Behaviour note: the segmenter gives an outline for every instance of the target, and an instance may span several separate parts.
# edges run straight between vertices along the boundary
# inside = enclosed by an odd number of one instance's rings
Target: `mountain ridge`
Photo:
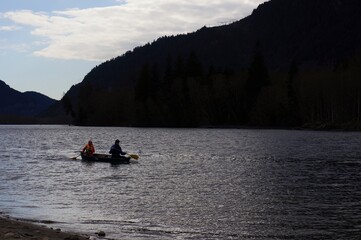
[[[45,95],[37,92],[32,91],[20,92],[12,88],[4,82],[5,81],[0,80],[0,122],[9,122],[5,119],[13,119],[10,121],[21,122],[26,119],[26,122],[30,121],[30,119],[35,120],[38,114],[42,113],[45,110],[52,105],[58,101],[52,99]]]
[[[258,42],[265,50],[263,54],[267,63],[272,69],[290,65],[293,60],[301,63],[316,60],[322,63],[326,59],[348,56],[355,51],[354,47],[361,39],[361,35],[357,24],[357,20],[361,20],[356,8],[350,6],[356,5],[360,8],[360,1],[349,0],[347,5],[345,1],[335,0],[320,0],[315,3],[309,0],[296,0],[292,1],[278,0],[273,0],[261,4],[248,16],[231,24],[209,28],[204,27],[192,33],[161,37],[151,43],[136,48],[120,56],[105,62],[96,67],[85,76],[84,81],[88,81],[89,77],[100,80],[102,78],[89,76],[98,72],[98,68],[111,68],[117,71],[120,77],[123,73],[127,80],[132,73],[124,73],[127,69],[142,64],[147,61],[154,61],[161,65],[167,55],[179,56],[194,50],[206,65],[213,64],[219,66],[225,65],[230,67],[249,66],[252,54]],[[337,32],[344,25],[348,27],[354,25],[344,37],[332,36],[332,31]],[[331,30],[327,31],[319,31],[332,24],[336,25]],[[336,48],[330,46],[342,46],[342,53],[338,52]],[[341,21],[339,17],[348,14],[349,18]],[[305,10],[309,12],[311,8],[315,12],[311,14],[303,14]],[[318,16],[322,19],[316,22],[314,15]],[[230,41],[232,48],[224,48]],[[293,22],[285,24],[294,15]],[[210,49],[215,50],[212,54],[206,54]],[[234,39],[240,42],[238,46],[234,44]],[[280,15],[275,17],[274,10]],[[320,10],[321,6],[328,10]],[[296,41],[301,42],[295,47]],[[361,51],[360,45],[356,51]],[[157,49],[158,47],[162,49],[160,53]],[[282,45],[290,47],[284,49]],[[138,67],[134,72],[140,71]],[[285,44],[279,39],[284,39]],[[290,8],[294,11],[286,11]],[[352,45],[352,49],[346,48]],[[218,46],[221,51],[217,52]],[[277,66],[272,65],[277,62]],[[307,32],[308,36],[304,36]]]
[[[66,102],[68,110],[74,115],[76,124],[135,125],[154,125],[161,126],[168,125],[168,121],[172,122],[171,126],[189,126],[229,124],[245,125],[252,124],[278,125],[290,124],[287,115],[292,111],[290,103],[299,89],[295,89],[295,80],[306,82],[311,86],[306,77],[310,79],[316,76],[312,71],[322,72],[324,78],[340,65],[356,65],[361,51],[361,10],[360,1],[352,0],[271,0],[260,5],[248,16],[231,24],[213,27],[204,27],[192,33],[161,37],[154,41],[101,64],[91,70],[80,84],[73,86],[66,94],[62,102]],[[265,107],[266,89],[270,90],[271,85],[283,94],[274,106],[269,106],[283,113],[272,117],[262,114],[260,109]],[[316,120],[307,111],[299,108],[295,111],[300,111],[291,124]],[[177,121],[180,117],[171,108],[185,109],[183,115],[191,113],[191,118]],[[320,121],[330,118],[320,106]],[[101,114],[112,115],[107,121],[100,119]],[[116,105],[111,99],[116,99],[127,106]],[[259,76],[252,68],[258,69],[265,74]],[[207,101],[213,104],[216,109],[208,109]],[[228,97],[225,92],[231,90],[237,92]],[[124,116],[121,109],[126,109],[129,114]],[[214,99],[219,92],[224,92],[219,98]],[[233,89],[228,89],[227,83],[233,85]],[[167,115],[173,115],[173,120],[167,119]],[[213,92],[216,83],[218,93]],[[314,81],[321,81],[320,77]],[[109,109],[104,108],[107,104]]]

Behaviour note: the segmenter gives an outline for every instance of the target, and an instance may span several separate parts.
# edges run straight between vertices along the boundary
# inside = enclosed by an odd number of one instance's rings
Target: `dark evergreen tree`
[[[78,98],[78,110],[76,116],[76,124],[79,125],[88,125],[92,124],[90,120],[91,120],[91,117],[94,113],[94,95],[95,97],[94,86],[89,82],[83,82],[81,86],[79,91]]]
[[[144,64],[140,72],[139,77],[137,83],[135,87],[135,100],[143,103],[147,101],[150,96],[150,90],[152,86],[151,78],[152,80],[149,64]]]
[[[268,85],[270,81],[269,78],[269,74],[266,66],[264,62],[263,57],[261,53],[259,44],[258,44],[255,52],[254,57],[248,71],[248,76],[245,87],[246,93],[246,105],[249,113],[257,100],[259,94],[261,90],[264,86]]]
[[[194,51],[191,51],[191,52],[188,58],[187,63],[186,71],[188,77],[198,78],[199,79],[203,78],[203,70],[202,65],[199,59]]]
[[[149,116],[149,112],[148,105],[147,103],[150,98],[151,95],[149,89],[150,91],[152,83],[151,80],[151,71],[149,65],[150,64],[144,64],[140,72],[139,77],[137,83],[135,87],[135,100],[137,104],[137,124],[142,126],[146,126],[150,121]]]
[[[180,54],[177,58],[175,65],[174,74],[174,78],[184,78],[182,79],[186,78],[187,75],[185,66],[183,57]]]
[[[66,115],[69,115],[70,114],[73,119],[75,116],[75,112],[74,112],[72,104],[70,99],[68,95],[64,95],[62,99],[61,98],[61,102],[63,105]]]
[[[299,112],[299,105],[295,89],[294,83],[299,73],[298,64],[294,61],[292,61],[288,74],[287,89],[287,103],[286,109],[287,113],[285,124],[291,126],[295,126],[299,125],[300,121]]]

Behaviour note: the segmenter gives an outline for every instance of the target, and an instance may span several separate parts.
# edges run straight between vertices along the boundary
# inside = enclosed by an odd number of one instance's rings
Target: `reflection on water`
[[[360,133],[294,131],[276,130],[190,129],[103,128],[94,128],[59,126],[0,126],[0,210],[13,216],[47,222],[52,220],[57,227],[91,234],[100,230],[106,231],[108,238],[123,239],[339,239],[358,239],[361,235],[361,203],[360,150],[361,137]],[[93,140],[97,152],[107,153],[115,138],[121,139],[121,145],[125,151],[140,154],[140,160],[127,165],[114,165],[103,163],[86,163],[72,159],[89,139]]]

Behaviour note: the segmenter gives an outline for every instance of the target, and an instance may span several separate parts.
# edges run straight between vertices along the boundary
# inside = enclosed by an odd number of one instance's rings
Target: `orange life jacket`
[[[82,152],[88,155],[92,155],[95,151],[95,149],[93,145],[92,144],[88,144],[83,148]]]

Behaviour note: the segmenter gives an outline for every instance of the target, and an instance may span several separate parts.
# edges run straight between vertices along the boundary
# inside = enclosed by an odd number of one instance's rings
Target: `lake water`
[[[54,221],[47,226],[93,235],[102,230],[112,239],[273,239],[361,239],[361,133],[351,132],[327,132],[272,130],[202,129],[95,128],[64,126],[0,126],[0,212],[14,217],[35,220],[39,222]],[[106,153],[116,138],[120,139],[123,150],[139,154],[140,159],[128,165],[113,165],[106,163],[91,164],[72,159],[91,137],[97,152]]]

